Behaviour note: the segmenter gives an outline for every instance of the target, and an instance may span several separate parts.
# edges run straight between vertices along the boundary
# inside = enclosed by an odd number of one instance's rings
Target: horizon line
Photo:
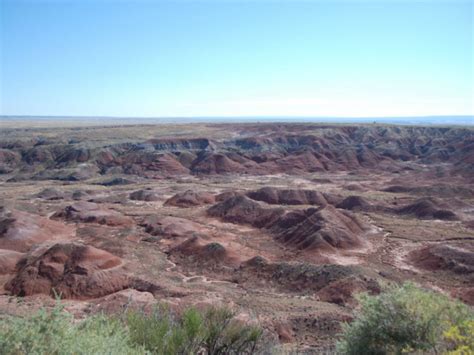
[[[318,119],[316,118],[333,119],[356,119],[365,118],[369,119],[374,118],[394,119],[413,118],[461,118],[474,117],[474,114],[450,115],[445,114],[441,115],[417,115],[409,116],[411,115],[395,116],[386,115],[368,116],[335,116],[301,115],[231,115],[195,115],[191,116],[181,115],[170,115],[148,116],[143,116],[99,115],[41,115],[29,114],[25,115],[7,114],[1,114],[0,117],[5,118],[112,118],[110,119],[119,118],[124,118],[131,119],[135,118],[140,119],[168,119],[183,118],[187,119],[200,118],[250,118],[254,119],[263,118],[311,118]]]

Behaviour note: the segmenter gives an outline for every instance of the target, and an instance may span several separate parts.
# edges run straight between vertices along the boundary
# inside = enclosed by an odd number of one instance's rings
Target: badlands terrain
[[[10,122],[0,128],[0,314],[26,314],[43,306],[54,306],[54,297],[61,297],[68,311],[79,317],[98,312],[115,313],[131,307],[150,309],[162,302],[177,310],[186,306],[227,305],[237,310],[242,319],[262,324],[269,338],[287,349],[323,350],[332,348],[343,323],[352,319],[355,305],[354,293],[365,291],[376,295],[387,285],[409,280],[474,305],[474,128],[426,126],[288,124],[280,123],[89,126],[70,124],[58,129],[47,123],[31,128]]]

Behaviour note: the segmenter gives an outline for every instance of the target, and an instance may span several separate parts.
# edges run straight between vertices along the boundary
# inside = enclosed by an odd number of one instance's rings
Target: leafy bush
[[[474,354],[474,319],[470,319],[465,321],[458,325],[454,325],[449,328],[444,334],[444,339],[448,342],[450,351],[449,349],[448,354],[451,355],[467,355]]]
[[[92,316],[81,322],[75,322],[70,314],[63,311],[62,307],[58,305],[50,312],[43,310],[28,318],[10,317],[0,320],[0,354],[13,354],[17,355],[28,354],[34,355],[39,354],[139,354],[145,352],[138,347],[132,347],[126,330],[119,321],[102,316]]]
[[[453,343],[464,346],[463,338],[456,338],[453,330],[449,331],[453,327],[459,331],[462,337],[466,335],[467,327],[463,324],[472,324],[474,317],[472,309],[461,303],[439,294],[421,289],[410,283],[407,283],[399,287],[393,287],[380,295],[372,296],[363,293],[357,296],[360,306],[360,310],[352,323],[344,325],[342,337],[337,346],[338,352],[344,354],[399,354],[409,352],[435,352],[446,351],[453,347]]]
[[[211,308],[202,313],[192,308],[186,310],[181,317],[177,318],[162,308],[149,315],[138,312],[131,312],[127,314],[126,321],[133,343],[142,346],[152,353],[168,355],[177,354],[195,354],[199,352],[211,355],[226,354],[254,354],[257,350],[257,346],[262,335],[261,328],[246,325],[234,320],[234,313],[226,308]]]
[[[211,308],[204,312],[200,312],[192,308],[186,309],[181,316],[176,316],[164,307],[157,308],[153,313],[148,315],[142,312],[129,311],[122,317],[107,317],[103,315],[92,316],[82,321],[75,321],[59,304],[51,311],[42,310],[30,317],[8,317],[0,320],[0,354],[16,355],[31,354],[50,354],[54,355],[69,354],[156,354],[164,355],[179,354],[255,354],[263,333],[260,328],[243,324],[235,321],[233,312],[225,308]]]

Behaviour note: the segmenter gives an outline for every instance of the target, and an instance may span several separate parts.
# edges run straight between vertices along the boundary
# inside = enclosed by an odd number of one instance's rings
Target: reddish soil
[[[445,245],[434,245],[421,248],[411,252],[409,256],[415,266],[431,271],[444,270],[448,270],[460,274],[469,274],[474,273],[474,252],[458,248]]]
[[[116,314],[126,308],[151,310],[161,302],[178,311],[187,306],[225,305],[233,308],[241,319],[261,324],[277,343],[277,353],[332,353],[342,323],[353,319],[357,305],[355,294],[366,291],[375,295],[387,285],[410,281],[456,297],[468,304],[474,305],[474,158],[474,132],[473,128],[372,125],[337,125],[301,123],[184,124],[53,127],[7,127],[0,132],[0,314],[25,314],[54,304],[54,293],[60,293],[67,310],[79,317],[98,312]]]
[[[72,238],[73,229],[60,223],[53,221],[41,216],[16,210],[9,210],[5,208],[0,210],[0,248],[10,250],[21,252],[25,252],[35,245],[48,241],[61,240],[66,240]]]
[[[197,192],[189,190],[175,195],[169,199],[165,201],[164,206],[171,206],[182,207],[184,208],[204,205],[211,204],[215,202],[215,198],[212,194],[204,192]]]

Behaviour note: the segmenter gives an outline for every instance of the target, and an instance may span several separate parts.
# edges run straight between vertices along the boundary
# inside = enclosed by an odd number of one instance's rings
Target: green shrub
[[[107,317],[103,315],[96,315],[77,322],[59,304],[51,311],[42,310],[29,317],[7,317],[0,320],[0,354],[17,355],[30,354],[34,355],[91,354],[158,354],[162,355],[187,354],[252,354],[257,352],[262,333],[260,328],[246,325],[234,320],[234,313],[224,308],[212,308],[202,313],[193,308],[186,309],[181,316],[176,316],[164,307],[158,308],[151,314],[129,310],[123,317]]]
[[[393,287],[380,295],[372,296],[365,294],[360,294],[357,298],[360,304],[360,308],[353,323],[343,325],[343,335],[337,346],[338,352],[344,354],[397,354],[413,352],[430,352],[437,353],[448,350],[450,346],[443,334],[453,326],[461,326],[464,322],[474,319],[474,315],[472,309],[461,303],[439,294],[421,289],[410,283],[407,283],[399,287]]]
[[[460,324],[451,326],[448,330],[444,332],[444,338],[449,345],[448,355],[470,355],[474,354],[474,319],[470,319],[465,321]]]
[[[130,337],[132,343],[143,347],[150,352],[164,355],[173,354],[193,354],[197,352],[204,336],[204,332],[203,319],[201,314],[192,308],[186,310],[180,318],[175,318],[165,307],[160,307],[152,313],[148,315],[141,312],[131,311],[126,314],[125,321],[129,331]]]
[[[129,312],[126,316],[126,321],[133,344],[142,346],[152,353],[167,355],[178,354],[194,354],[201,352],[211,355],[226,354],[251,354],[256,353],[258,344],[261,339],[262,333],[260,328],[243,324],[234,320],[234,313],[226,308],[211,308],[202,313],[192,308],[187,309],[180,318],[176,318],[167,309],[160,308],[149,315],[138,312]]]
[[[70,314],[63,311],[62,307],[58,305],[50,312],[41,309],[37,314],[27,318],[15,317],[8,317],[0,320],[0,354],[13,354],[17,355],[28,354],[34,355],[39,354],[139,354],[144,352],[138,347],[131,347],[127,332],[120,322],[103,316],[96,316],[90,317],[83,321],[75,322]]]

